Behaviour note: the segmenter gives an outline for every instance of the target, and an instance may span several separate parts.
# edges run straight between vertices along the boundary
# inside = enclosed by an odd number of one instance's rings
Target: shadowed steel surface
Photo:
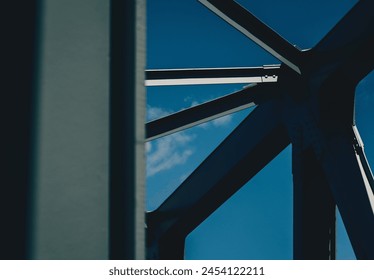
[[[183,248],[171,243],[173,237],[178,244],[194,228],[199,224],[260,170],[289,144],[288,136],[281,122],[281,107],[279,101],[272,101],[261,105],[252,112],[181,185],[159,208],[148,214],[148,234],[149,258],[173,259],[172,258],[183,258]]]
[[[354,124],[353,128],[354,138],[354,144],[356,152],[363,170],[368,180],[368,184],[369,184],[372,191],[374,194],[374,183],[373,174],[371,169],[364,151],[364,144],[362,140],[358,130],[356,126]]]
[[[300,74],[301,72],[299,64],[300,62],[300,50],[299,50],[274,31],[237,3],[231,0],[198,0],[204,5],[241,32],[278,59],[295,71]]]
[[[148,214],[148,258],[183,258],[184,237],[264,166],[291,141],[293,148],[294,204],[294,259],[335,259],[335,203],[339,209],[357,259],[374,259],[374,214],[373,175],[365,155],[362,142],[354,122],[354,103],[355,87],[374,67],[374,2],[370,0],[359,1],[347,14],[313,49],[301,52],[291,45],[234,1],[200,0],[199,1],[290,67],[280,68],[277,83],[260,85],[273,86],[275,95],[280,99],[266,102],[258,107],[230,135],[180,186],[158,209]],[[171,130],[187,118],[183,112],[170,116],[174,127],[165,129]],[[199,116],[190,117],[189,124],[205,118],[200,112]],[[216,112],[213,103],[206,102],[210,112]],[[239,104],[224,105],[233,108]],[[230,104],[232,97],[227,97]]]
[[[319,52],[328,52],[329,55],[333,55],[333,53],[341,49],[348,48],[352,44],[360,43],[360,37],[364,34],[372,34],[374,22],[373,17],[374,1],[368,0],[360,0],[335,26],[332,30],[328,32],[326,36],[313,48],[314,51]]]
[[[1,171],[0,214],[1,225],[0,238],[0,259],[10,260],[30,258],[30,220],[32,216],[30,204],[33,187],[34,166],[33,162],[34,152],[35,120],[37,99],[36,84],[38,64],[37,50],[39,46],[38,35],[40,12],[40,1],[36,0],[22,2],[22,6],[17,1],[7,1],[2,3],[2,10],[6,11],[2,17],[4,24],[2,30],[2,44],[3,56],[1,65],[3,76],[1,83],[2,100],[1,105],[2,120],[1,141]]]
[[[328,185],[326,178],[319,161],[315,153],[312,148],[304,149],[300,147],[301,143],[293,142],[293,148],[292,152],[293,156],[292,168],[293,166],[294,202],[293,220],[294,226],[294,239],[293,258],[297,260],[307,259],[310,260],[323,259],[327,260],[336,258],[335,252],[336,248],[335,239],[336,235],[335,228],[335,203]]]
[[[110,219],[109,259],[144,259],[145,255],[144,248],[145,239],[144,224],[144,189],[145,185],[144,144],[145,133],[144,129],[145,103],[144,75],[145,59],[145,0],[124,1],[120,0],[111,0],[111,42],[110,93],[111,97],[110,106]]]
[[[268,65],[270,66],[243,68],[213,68],[191,69],[176,69],[154,70],[146,70],[146,79],[145,86],[178,85],[215,84],[242,83],[253,83],[276,82],[280,65]]]
[[[374,196],[368,182],[368,174],[365,174],[361,163],[352,143],[352,136],[349,131],[335,131],[331,132],[326,130],[325,134],[326,148],[323,163],[323,167],[330,185],[334,198],[340,212],[354,251],[358,259],[374,259],[374,240],[373,236],[374,230]]]
[[[362,79],[373,69],[374,61],[373,49],[374,49],[374,18],[373,14],[374,8],[374,1],[366,0],[361,0],[350,10],[324,38],[312,49],[306,53],[305,60],[312,76],[319,75],[322,79],[327,77],[334,71],[338,70],[345,73],[349,79],[354,80],[358,83]]]
[[[256,85],[231,94],[181,111],[150,122],[146,124],[146,140],[148,141],[185,129],[189,128],[214,119],[254,106],[274,96],[276,89],[274,85]]]

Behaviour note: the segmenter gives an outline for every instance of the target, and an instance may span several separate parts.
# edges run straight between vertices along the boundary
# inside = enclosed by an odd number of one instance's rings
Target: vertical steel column
[[[39,69],[37,91],[37,110],[35,152],[33,163],[35,170],[32,198],[32,244],[31,257],[37,259],[108,259],[108,239],[109,177],[108,173],[109,153],[109,0],[41,0],[40,34],[39,45]]]
[[[293,145],[293,169],[294,191],[294,259],[301,260],[322,260],[335,259],[335,204],[322,169],[312,149],[302,150],[296,145]]]
[[[145,177],[144,133],[145,113],[145,91],[144,87],[145,73],[145,0],[111,0],[110,57],[110,182],[110,251],[109,255],[110,259],[145,259],[144,209]]]
[[[2,4],[2,10],[6,11],[3,16],[4,24],[2,30],[2,61],[1,66],[3,75],[1,81],[1,118],[2,122],[1,129],[1,171],[0,214],[1,227],[0,234],[0,259],[23,259],[28,258],[29,219],[30,213],[29,200],[32,184],[32,166],[34,125],[35,109],[34,111],[35,100],[36,60],[37,46],[39,0],[31,0],[20,3],[15,1],[7,1]]]

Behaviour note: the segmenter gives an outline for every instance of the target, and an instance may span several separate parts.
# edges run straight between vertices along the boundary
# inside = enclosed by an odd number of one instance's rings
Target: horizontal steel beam
[[[178,112],[150,122],[146,123],[146,141],[154,140],[154,139],[174,133],[181,130],[189,128],[214,119],[254,106],[271,97],[277,93],[275,85],[271,84],[262,84],[244,88],[245,89],[201,104]]]
[[[277,33],[236,2],[231,0],[198,0],[205,6],[253,41],[272,55],[284,63],[299,74],[301,74],[299,63],[301,51],[287,41]]]
[[[148,214],[148,233],[149,257],[165,259],[172,258],[176,248],[170,240],[178,236],[177,240],[184,240],[185,236],[205,219],[286,147],[289,143],[288,135],[282,124],[281,110],[282,104],[278,101],[269,101],[256,108],[200,165],[181,185],[174,193],[163,202],[159,208]]]
[[[275,82],[277,81],[280,65],[267,65],[269,66],[257,67],[235,68],[205,68],[183,69],[162,69],[146,70],[146,77],[145,86],[162,86],[185,85],[210,84],[221,84],[244,83],[254,83]]]

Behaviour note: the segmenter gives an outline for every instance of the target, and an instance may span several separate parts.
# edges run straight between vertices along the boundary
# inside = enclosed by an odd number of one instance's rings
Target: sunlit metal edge
[[[227,22],[245,35],[261,47],[278,59],[283,62],[296,72],[301,75],[301,71],[299,67],[281,55],[269,46],[265,44],[255,36],[239,24],[237,23],[227,16],[213,5],[209,2],[206,0],[198,0],[198,1],[209,9]]]
[[[166,132],[161,134],[156,135],[152,137],[148,138],[145,139],[146,142],[154,140],[158,138],[166,136],[186,129],[199,125],[203,123],[208,122],[221,117],[237,112],[241,111],[245,109],[258,105],[253,102],[250,103],[246,104],[220,113],[200,120],[195,122],[193,122],[183,126],[177,128]]]
[[[188,85],[194,85],[225,84],[229,84],[252,83],[275,82],[277,82],[277,76],[273,77],[266,77],[259,76],[255,77],[241,77],[219,78],[198,78],[176,79],[165,79],[145,80],[145,86],[167,86]]]

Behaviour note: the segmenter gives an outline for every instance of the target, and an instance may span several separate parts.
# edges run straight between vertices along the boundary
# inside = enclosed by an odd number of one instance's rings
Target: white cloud
[[[202,123],[196,126],[197,127],[205,129],[208,129],[210,126],[209,122],[206,122]]]
[[[189,174],[186,173],[186,174],[181,175],[179,178],[179,185],[182,183],[188,178]]]
[[[192,98],[190,96],[186,96],[183,100],[185,102],[189,102]]]
[[[150,142],[146,142],[145,147],[146,153],[150,153],[152,150],[152,143]]]
[[[212,121],[212,123],[215,127],[219,127],[229,125],[232,120],[232,115],[227,115],[216,119]]]
[[[186,163],[195,150],[190,146],[195,136],[188,133],[188,132],[183,131],[176,133],[161,138],[151,142],[146,142],[147,164],[147,176],[151,177],[163,171],[169,170],[179,165]],[[199,125],[200,128],[207,129],[214,127],[220,127],[228,125],[232,120],[232,115],[227,115]],[[147,119],[150,120],[159,118],[172,113],[172,111],[157,107],[147,106]],[[201,103],[192,100],[191,106],[195,106]]]
[[[194,136],[184,132],[180,132],[159,139],[154,142],[150,147],[147,153],[147,176],[152,176],[162,171],[168,170],[178,165],[183,164],[187,161],[194,151],[189,145],[194,138]]]
[[[228,115],[215,119],[210,122],[206,122],[199,125],[197,127],[205,129],[207,129],[211,127],[211,125],[215,127],[220,127],[225,126],[231,123],[232,119],[232,115]],[[195,100],[191,102],[191,107],[196,106],[205,102],[199,102]]]
[[[147,121],[157,119],[163,117],[172,113],[173,112],[162,108],[157,107],[147,106]]]
[[[191,106],[189,107],[193,107],[198,105],[202,103],[196,101],[192,101]]]

